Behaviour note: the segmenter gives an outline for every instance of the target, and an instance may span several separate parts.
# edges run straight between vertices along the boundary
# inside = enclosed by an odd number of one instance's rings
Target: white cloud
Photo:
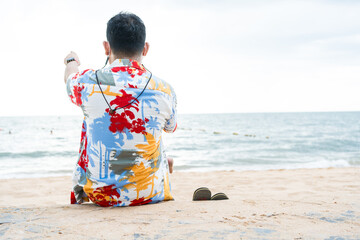
[[[2,74],[1,80],[4,87],[0,88],[0,115],[72,114],[76,111],[80,113],[67,99],[63,82],[63,59],[68,51],[73,50],[79,54],[83,68],[101,68],[105,60],[101,42],[105,39],[106,21],[120,10],[127,10],[137,14],[145,21],[151,46],[149,54],[144,63],[155,74],[170,82],[176,89],[179,100],[179,112],[231,112],[360,110],[357,90],[360,86],[358,79],[360,59],[360,37],[358,33],[360,26],[360,5],[355,1],[275,1],[153,1],[125,1],[111,0],[100,3],[96,1],[18,1],[1,2],[0,27],[3,34],[0,43]]]

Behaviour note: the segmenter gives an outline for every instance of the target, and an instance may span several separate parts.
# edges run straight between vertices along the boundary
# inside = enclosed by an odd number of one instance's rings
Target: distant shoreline
[[[293,114],[300,114],[305,113],[303,114],[312,113],[355,113],[360,112],[360,110],[337,110],[333,111],[286,111],[288,112],[280,111],[259,112],[256,111],[252,112],[227,112],[221,113],[223,112],[207,113],[180,113],[182,112],[177,113],[181,116],[184,115],[213,115],[242,114],[288,114],[286,113]],[[80,111],[80,113],[78,114],[73,114],[53,115],[0,115],[0,118],[5,117],[3,118],[22,117],[83,117],[83,116]]]

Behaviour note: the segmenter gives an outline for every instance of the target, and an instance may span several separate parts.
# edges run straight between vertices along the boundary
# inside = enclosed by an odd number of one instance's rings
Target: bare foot
[[[169,168],[169,172],[172,173],[173,171],[173,165],[174,161],[173,158],[168,157],[167,159],[168,161]]]

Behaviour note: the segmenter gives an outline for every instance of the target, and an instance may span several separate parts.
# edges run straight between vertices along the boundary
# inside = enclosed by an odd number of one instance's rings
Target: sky
[[[335,111],[360,111],[360,1],[311,0],[294,1],[266,0],[191,0],[175,1],[167,0],[137,1],[105,0],[101,1],[89,0],[14,0],[10,1],[0,0],[0,47],[1,59],[0,116],[55,115],[81,115],[81,109],[72,104],[67,95],[63,78],[64,68],[63,59],[71,51],[76,51],[82,64],[80,70],[102,68],[106,59],[102,44],[106,37],[106,22],[120,11],[134,12],[143,20],[147,29],[147,40],[150,44],[149,54],[143,61],[144,65],[156,75],[172,85],[178,95],[178,113],[290,112]]]

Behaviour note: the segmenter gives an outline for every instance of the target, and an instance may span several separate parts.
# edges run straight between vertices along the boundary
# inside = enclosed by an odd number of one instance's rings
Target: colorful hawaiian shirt
[[[96,71],[90,69],[70,75],[67,81],[67,91],[71,101],[82,109],[84,116],[79,155],[79,159],[74,170],[73,181],[72,203],[81,203],[89,200],[101,206],[129,206],[160,202],[173,199],[170,189],[169,171],[167,159],[164,150],[162,140],[162,130],[169,132],[175,131],[177,125],[176,116],[176,96],[171,86],[164,81],[154,76],[140,64],[136,61],[125,59],[117,59],[109,67]],[[109,110],[119,108],[113,113]],[[100,83],[98,85],[95,73]],[[146,90],[141,94],[146,85]]]

